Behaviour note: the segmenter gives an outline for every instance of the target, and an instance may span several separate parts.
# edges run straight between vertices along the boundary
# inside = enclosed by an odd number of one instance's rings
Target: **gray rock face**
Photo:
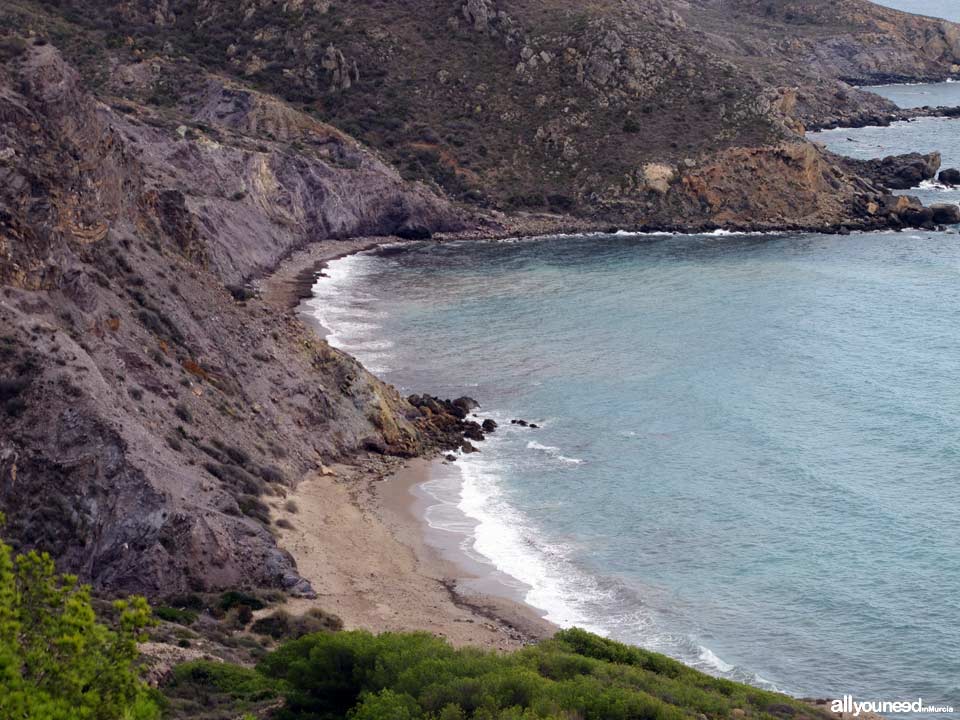
[[[409,456],[425,447],[415,410],[351,359],[327,346],[292,316],[280,316],[256,299],[239,304],[224,287],[271,268],[289,251],[313,239],[394,232],[412,225],[433,230],[461,227],[460,215],[444,200],[406,181],[345,135],[266,97],[210,80],[171,120],[128,102],[121,112],[97,102],[82,90],[75,73],[50,45],[28,48],[16,64],[0,65],[0,148],[10,149],[0,167],[0,506],[9,520],[3,534],[19,547],[51,550],[61,567],[102,589],[160,594],[269,584],[309,595],[290,557],[277,549],[267,526],[270,497],[322,463],[349,456],[374,438],[382,452]]]

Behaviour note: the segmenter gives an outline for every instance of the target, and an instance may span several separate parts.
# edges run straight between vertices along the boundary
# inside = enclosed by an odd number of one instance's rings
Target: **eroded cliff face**
[[[204,77],[191,114],[171,110],[161,116],[132,102],[111,108],[84,92],[77,76],[51,45],[25,45],[0,68],[0,504],[9,519],[3,535],[22,546],[49,549],[63,566],[104,589],[158,593],[264,584],[308,592],[287,555],[277,550],[267,526],[264,500],[323,464],[365,448],[406,456],[424,450],[418,412],[354,361],[318,339],[291,316],[279,316],[256,299],[239,302],[224,287],[272,266],[290,249],[314,239],[366,233],[387,234],[406,227],[460,228],[462,215],[426,189],[401,180],[395,172],[343,134],[258,95]]]

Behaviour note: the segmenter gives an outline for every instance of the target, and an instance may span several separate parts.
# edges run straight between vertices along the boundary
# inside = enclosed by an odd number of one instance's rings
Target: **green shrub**
[[[269,636],[275,639],[282,639],[299,638],[313,633],[335,631],[341,630],[343,626],[340,618],[319,608],[313,608],[300,616],[293,616],[281,609],[268,616],[258,619],[251,627],[251,631],[257,634]]]
[[[10,547],[0,541],[0,717],[52,720],[153,720],[159,716],[158,708],[137,674],[138,641],[150,621],[150,610],[144,598],[136,597],[113,603],[116,629],[112,630],[97,621],[91,602],[90,587],[78,584],[74,576],[56,574],[53,560],[49,555],[32,552],[14,557]]]
[[[217,606],[224,612],[229,610],[234,607],[243,605],[255,610],[263,609],[266,605],[259,597],[246,593],[238,591],[227,591],[221,595]]]
[[[274,705],[279,694],[276,682],[251,669],[225,663],[206,661],[193,661],[175,667],[169,679],[161,689],[167,700],[168,708],[164,716],[172,718],[202,718],[206,720],[233,720],[253,711]],[[255,717],[263,716],[258,713]]]
[[[554,638],[506,655],[473,648],[454,649],[444,641],[425,633],[372,635],[362,631],[312,634],[285,644],[262,660],[257,670],[287,685],[285,706],[278,716],[283,720],[388,720],[470,720],[566,720],[571,718],[605,720],[688,720],[701,714],[716,719],[737,716],[759,720],[785,719],[826,720],[825,714],[790,698],[706,675],[659,654],[618,643],[576,629],[558,632]]]
[[[197,619],[198,615],[196,611],[168,606],[159,606],[154,609],[154,614],[162,620],[183,625],[190,625]]]

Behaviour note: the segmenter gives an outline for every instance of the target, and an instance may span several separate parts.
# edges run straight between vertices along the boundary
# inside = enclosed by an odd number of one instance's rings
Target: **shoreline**
[[[417,497],[413,490],[429,479],[433,459],[418,458],[402,463],[370,457],[355,465],[339,465],[304,478],[272,512],[274,518],[283,518],[294,527],[278,530],[278,546],[292,554],[302,576],[312,582],[317,598],[289,598],[284,607],[297,615],[315,606],[340,616],[347,629],[364,629],[375,633],[425,631],[444,637],[455,646],[474,646],[507,651],[550,637],[558,628],[540,617],[532,607],[502,595],[466,590],[460,584],[475,579],[448,557],[444,557],[424,539],[424,525],[416,510]],[[297,511],[286,509],[292,500]]]
[[[325,468],[306,477],[270,510],[275,519],[283,518],[294,527],[278,529],[278,546],[293,556],[301,575],[313,585],[317,598],[290,598],[284,605],[289,612],[302,613],[314,606],[339,615],[347,628],[375,632],[424,630],[445,638],[456,646],[469,645],[507,651],[550,637],[559,628],[548,621],[515,590],[495,579],[495,570],[470,559],[455,543],[430,527],[424,512],[430,504],[421,486],[446,469],[438,456],[405,460],[361,455],[352,463]],[[323,338],[328,332],[304,307],[317,278],[330,261],[392,243],[414,242],[390,236],[318,241],[283,260],[274,272],[256,282],[264,301],[282,313],[291,313]],[[505,229],[495,233],[468,232],[434,235],[434,243],[468,239],[485,240],[520,236]],[[524,235],[529,237],[563,232],[562,227],[537,227]],[[565,228],[573,232],[593,231],[597,228]],[[286,510],[291,500],[297,512]]]

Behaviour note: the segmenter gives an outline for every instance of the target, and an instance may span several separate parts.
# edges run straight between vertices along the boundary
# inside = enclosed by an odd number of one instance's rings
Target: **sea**
[[[329,332],[328,340],[404,391],[478,399],[477,418],[493,418],[500,428],[421,489],[431,498],[426,520],[471,558],[511,581],[525,601],[560,626],[576,626],[668,654],[706,672],[799,696],[939,703],[960,704],[960,235],[952,227],[943,232],[903,231],[836,235],[715,233],[704,235],[619,233],[476,242],[408,243],[335,260],[316,284],[307,308]],[[960,167],[960,120],[928,119],[879,128],[826,131],[813,137],[838,152],[867,158],[912,150],[941,150],[945,166]],[[900,104],[958,104],[957,84],[878,88]],[[960,193],[929,183],[913,193],[928,201],[960,202]]]

